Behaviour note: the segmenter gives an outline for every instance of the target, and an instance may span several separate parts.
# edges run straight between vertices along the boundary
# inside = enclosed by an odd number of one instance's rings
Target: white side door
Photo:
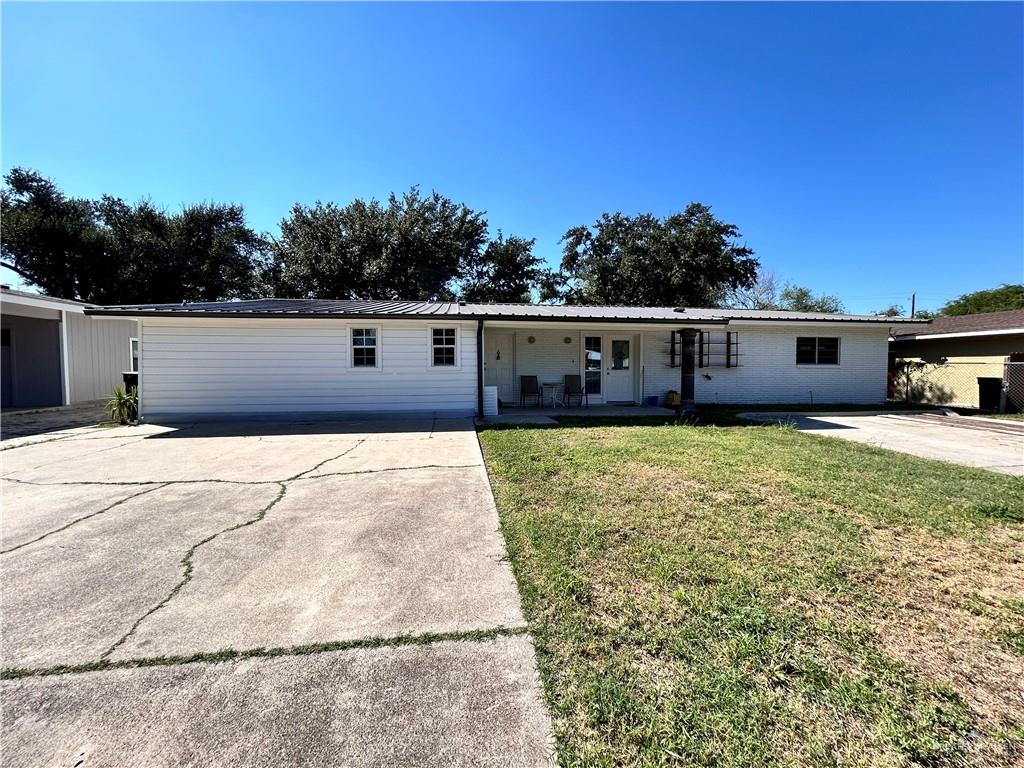
[[[513,335],[509,333],[494,333],[488,332],[485,336],[484,375],[485,386],[496,386],[498,390],[498,398],[507,404],[511,403],[517,396],[514,377],[514,366]]]
[[[607,353],[605,357],[605,373],[604,402],[634,402],[634,378],[632,348],[633,344],[631,336],[609,336],[607,340]]]

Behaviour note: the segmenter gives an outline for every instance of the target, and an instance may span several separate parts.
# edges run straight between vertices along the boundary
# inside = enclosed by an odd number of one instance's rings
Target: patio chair
[[[542,393],[537,376],[520,376],[520,407],[524,407],[526,398],[529,397],[537,397],[537,407],[542,407]]]
[[[571,407],[571,400],[573,396],[578,396],[581,407],[585,402],[588,409],[589,407],[589,399],[585,388],[582,383],[582,377],[578,374],[574,375],[564,375],[564,399],[567,407]]]

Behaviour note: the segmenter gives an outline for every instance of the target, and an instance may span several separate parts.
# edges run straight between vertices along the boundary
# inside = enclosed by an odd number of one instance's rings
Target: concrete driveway
[[[941,460],[1017,476],[1024,475],[1024,424],[937,414],[890,413],[886,414],[870,413],[814,414],[809,413],[751,412],[739,415],[744,418],[762,422],[787,424],[797,429],[873,445],[926,458]]]
[[[397,422],[276,422],[70,429],[6,441],[0,454],[4,506],[0,534],[3,601],[0,643],[4,670],[2,722],[4,766],[412,765],[548,765],[552,759],[551,737],[535,660],[471,421],[428,419]]]

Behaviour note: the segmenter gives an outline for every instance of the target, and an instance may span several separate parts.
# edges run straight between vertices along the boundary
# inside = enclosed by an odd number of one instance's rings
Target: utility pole
[[[915,308],[916,302],[916,292],[913,292],[911,298],[911,310],[910,317],[912,320],[915,316],[916,306]]]

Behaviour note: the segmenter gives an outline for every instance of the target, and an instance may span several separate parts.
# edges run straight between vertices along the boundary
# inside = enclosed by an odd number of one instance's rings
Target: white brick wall
[[[695,392],[697,403],[875,403],[885,401],[888,342],[887,327],[858,328],[833,325],[801,325],[793,327],[744,326],[732,324],[729,329],[738,332],[740,368],[696,368]],[[663,332],[644,332],[644,370],[645,394],[663,396],[669,389],[680,390],[680,369],[668,367],[669,359],[667,354],[669,333],[667,329]],[[841,340],[841,357],[839,366],[798,366],[794,360],[797,336],[839,336]]]

